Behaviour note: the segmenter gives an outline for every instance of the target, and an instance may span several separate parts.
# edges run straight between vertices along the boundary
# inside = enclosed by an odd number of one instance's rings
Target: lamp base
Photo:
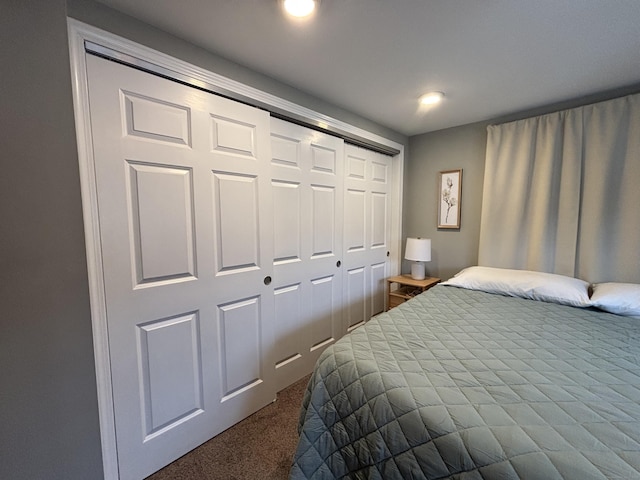
[[[411,277],[415,280],[421,280],[425,279],[425,266],[423,262],[416,262],[418,261],[411,263]]]

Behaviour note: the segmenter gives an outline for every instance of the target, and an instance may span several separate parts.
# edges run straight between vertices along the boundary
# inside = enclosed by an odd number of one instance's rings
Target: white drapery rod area
[[[488,127],[488,132],[479,251],[479,265],[542,271],[578,277],[591,282],[614,281],[640,283],[640,93],[621,98],[514,122]]]

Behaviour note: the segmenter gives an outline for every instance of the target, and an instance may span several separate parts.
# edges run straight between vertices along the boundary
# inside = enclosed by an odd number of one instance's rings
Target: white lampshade
[[[431,239],[413,238],[407,238],[407,241],[405,251],[405,259],[410,260],[413,262],[411,266],[411,277],[416,280],[421,280],[425,279],[425,267],[423,262],[430,261],[431,259]]]
[[[405,259],[415,261],[431,261],[431,239],[415,238],[407,238],[405,253]]]

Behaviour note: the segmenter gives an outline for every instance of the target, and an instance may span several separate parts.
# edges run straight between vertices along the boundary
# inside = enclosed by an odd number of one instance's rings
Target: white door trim
[[[98,403],[104,474],[105,480],[115,480],[119,479],[107,328],[107,320],[104,290],[102,256],[98,218],[97,195],[89,106],[86,62],[85,41],[114,50],[152,64],[237,94],[260,105],[272,106],[274,110],[290,113],[292,118],[304,118],[314,125],[325,125],[330,132],[344,132],[355,138],[361,138],[397,151],[392,163],[392,176],[393,180],[391,222],[392,234],[391,242],[390,275],[398,274],[401,266],[402,212],[402,200],[404,165],[404,146],[398,143],[354,126],[214,73],[76,20],[68,18],[68,29],[74,106],[81,186],[82,203],[87,257]]]

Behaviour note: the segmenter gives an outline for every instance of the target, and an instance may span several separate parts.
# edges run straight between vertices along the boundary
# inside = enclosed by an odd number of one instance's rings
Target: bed
[[[365,479],[627,479],[640,478],[640,318],[608,313],[590,306],[596,302],[588,296],[560,304],[541,297],[527,285],[528,298],[489,288],[485,291],[452,285],[439,285],[403,304],[376,317],[330,346],[319,358],[304,397],[299,426],[300,438],[290,475],[291,480],[344,478]],[[640,304],[639,289],[631,291]],[[558,289],[552,286],[547,290],[554,294]]]

